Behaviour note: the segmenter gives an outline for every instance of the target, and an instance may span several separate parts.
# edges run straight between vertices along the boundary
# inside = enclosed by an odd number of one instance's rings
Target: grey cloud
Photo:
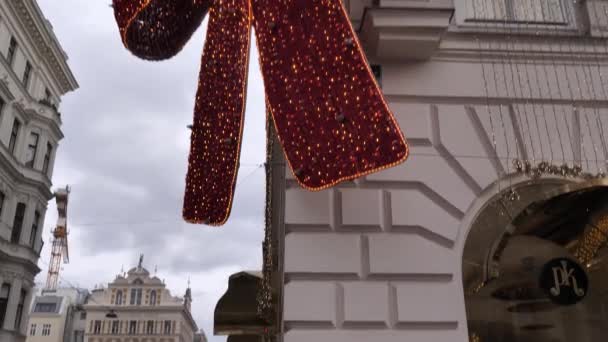
[[[225,340],[211,336],[214,304],[224,291],[229,272],[260,267],[263,232],[264,170],[254,166],[264,162],[265,135],[264,130],[265,111],[262,81],[253,50],[240,173],[231,217],[225,227],[213,228],[185,224],[180,218],[190,135],[185,126],[192,122],[192,111],[205,29],[203,25],[182,52],[171,60],[160,62],[142,62],[125,50],[120,41],[111,9],[107,6],[111,1],[53,0],[38,0],[42,10],[53,24],[57,35],[70,58],[69,62],[81,86],[79,90],[66,96],[61,107],[65,137],[59,148],[53,180],[58,187],[67,182],[73,186],[69,210],[71,257],[72,263],[65,266],[64,274],[70,282],[91,286],[95,283],[111,281],[122,263],[128,267],[138,253],[146,253],[147,265],[158,265],[169,286],[174,281],[182,281],[190,275],[207,281],[194,284],[194,315],[201,327],[205,328],[212,342]],[[54,206],[50,204],[45,225],[46,238],[55,218]],[[102,264],[96,264],[92,273],[90,262],[100,255],[108,259]],[[49,253],[48,243],[42,253],[44,260]]]

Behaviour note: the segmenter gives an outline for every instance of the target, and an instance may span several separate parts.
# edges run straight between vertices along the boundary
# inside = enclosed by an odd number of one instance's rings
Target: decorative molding
[[[31,0],[18,0],[7,2],[12,6],[25,27],[29,37],[32,39],[33,45],[57,81],[63,94],[78,88],[78,84],[67,63],[67,59],[65,53],[61,48],[47,21],[43,16],[35,1]]]
[[[453,13],[453,8],[438,7],[434,8],[421,8],[413,6],[409,8],[371,8],[366,10],[363,17],[359,35],[363,45],[370,59],[379,60],[427,60],[438,50],[443,34],[448,30]]]

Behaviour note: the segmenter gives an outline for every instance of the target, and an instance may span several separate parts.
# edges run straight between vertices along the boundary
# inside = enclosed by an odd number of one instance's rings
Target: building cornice
[[[62,49],[55,35],[49,27],[48,21],[44,17],[40,9],[34,0],[13,0],[8,2],[19,19],[22,23],[25,30],[33,43],[34,48],[47,66],[56,80],[62,94],[78,89],[79,86],[72,72],[67,63],[67,57],[65,53]]]

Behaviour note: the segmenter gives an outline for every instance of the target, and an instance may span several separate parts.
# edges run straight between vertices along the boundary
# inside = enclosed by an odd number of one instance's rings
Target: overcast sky
[[[243,269],[260,269],[263,232],[264,172],[260,164],[264,162],[265,148],[263,87],[254,43],[252,51],[246,118],[240,170],[232,214],[225,227],[215,228],[186,224],[180,219],[189,145],[189,132],[186,126],[191,123],[201,53],[204,41],[206,21],[179,55],[164,62],[145,62],[131,55],[121,44],[109,0],[88,1],[78,0],[38,0],[39,5],[54,27],[55,32],[69,57],[69,63],[80,85],[80,89],[65,96],[61,106],[65,139],[61,141],[56,160],[53,182],[55,188],[69,184],[72,188],[68,212],[70,263],[63,267],[60,283],[89,288],[112,281],[123,265],[126,270],[136,264],[140,253],[145,254],[144,264],[152,272],[158,266],[158,276],[165,281],[174,295],[183,295],[190,276],[194,295],[193,314],[200,328],[204,329],[210,341],[217,342],[226,340],[212,336],[213,313],[216,302],[226,289],[228,276]],[[45,243],[40,264],[42,271],[36,281],[43,282],[46,278],[50,253],[49,232],[56,222],[56,209],[53,202],[49,206],[45,223]]]

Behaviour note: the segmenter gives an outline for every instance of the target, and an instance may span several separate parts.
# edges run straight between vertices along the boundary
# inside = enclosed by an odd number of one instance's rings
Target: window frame
[[[560,0],[563,11],[564,17],[566,23],[562,24],[556,23],[533,23],[498,20],[494,21],[488,20],[476,20],[468,17],[467,9],[475,0],[455,0],[455,9],[454,20],[456,25],[448,29],[453,32],[478,32],[481,30],[489,32],[501,32],[508,31],[514,33],[528,33],[532,32],[539,33],[550,33],[554,35],[558,32],[565,34],[578,34],[579,23],[577,9],[571,2],[564,0]]]
[[[12,67],[14,66],[14,62],[17,49],[18,49],[19,45],[14,36],[11,35],[9,46],[6,57],[8,64]]]
[[[152,320],[148,320],[146,323],[146,333],[147,335],[151,335],[154,334],[154,321]]]
[[[25,307],[25,300],[27,295],[27,291],[26,290],[22,288],[20,292],[19,302],[18,302],[15,319],[14,325],[14,329],[18,331],[20,327],[25,313],[24,309]]]
[[[4,205],[6,201],[6,194],[2,191],[0,191],[0,218],[2,217],[4,209]]]
[[[171,330],[172,322],[169,320],[165,320],[163,326],[163,334],[165,335],[169,335],[171,334]]]
[[[100,334],[101,332],[101,320],[95,320],[93,323],[93,334]]]
[[[29,332],[29,336],[36,336],[36,333],[37,327],[36,323],[32,323],[30,326]]]
[[[115,305],[123,305],[123,300],[124,296],[123,295],[123,291],[121,290],[117,290],[115,300]]]
[[[33,67],[31,63],[28,61],[26,61],[25,67],[22,79],[22,83],[23,87],[26,89],[27,92],[31,79],[31,75]]]
[[[11,234],[11,243],[16,244],[20,243],[20,241],[23,229],[23,224],[25,219],[25,215],[27,210],[27,205],[22,202],[18,202],[15,210],[15,214],[12,227]],[[23,211],[21,212],[20,208],[23,208]],[[19,222],[18,220],[19,217]]]
[[[119,334],[119,321],[115,320],[113,320],[110,329],[111,334],[115,335],[118,334]]]
[[[47,176],[50,168],[50,161],[52,157],[51,155],[53,151],[53,145],[49,142],[47,142],[47,147],[44,158],[43,163],[42,172]]]
[[[14,156],[15,156],[16,148],[18,142],[19,136],[21,129],[22,124],[20,120],[19,119],[15,117],[13,123],[11,130],[11,133],[8,148],[9,152]]]
[[[157,304],[157,297],[156,290],[151,290],[150,295],[149,305],[152,306],[156,306]]]
[[[2,296],[3,289],[4,290],[6,290],[6,297],[0,297],[0,327],[3,326],[4,322],[6,318],[6,313],[8,309],[8,301],[10,297],[11,289],[11,284],[7,283],[4,283],[0,284],[0,296]]]
[[[33,248],[35,247],[36,239],[38,232],[40,223],[41,215],[39,211],[35,210],[30,234],[30,238],[29,245]]]
[[[28,140],[27,145],[26,158],[25,162],[25,166],[30,168],[34,168],[37,155],[38,146],[40,141],[40,134],[37,132],[30,132],[30,139],[35,136],[35,143],[32,144],[31,140]],[[30,152],[31,154],[31,159],[29,160],[28,161],[29,155],[28,155]]]
[[[135,320],[130,320],[129,323],[128,331],[128,335],[133,335],[137,334],[137,321]]]
[[[50,336],[51,330],[51,324],[43,324],[41,335],[42,336]]]

